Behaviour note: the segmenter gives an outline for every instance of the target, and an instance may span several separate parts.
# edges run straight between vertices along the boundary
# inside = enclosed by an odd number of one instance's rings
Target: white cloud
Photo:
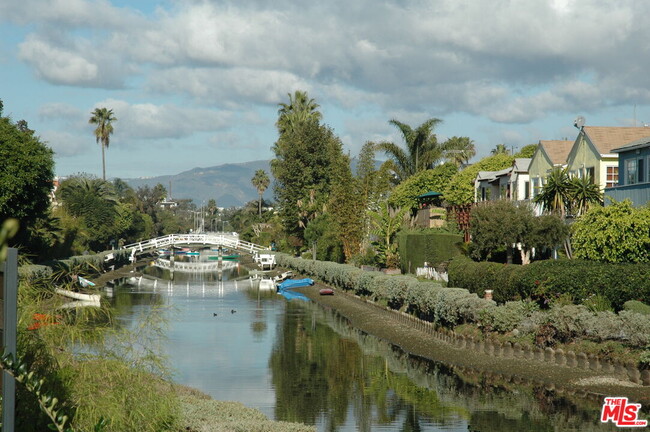
[[[150,139],[172,138],[177,139],[188,137],[197,133],[214,131],[229,127],[232,114],[227,111],[216,111],[212,110],[182,107],[171,105],[157,105],[149,103],[133,104],[120,100],[109,99],[96,104],[95,107],[104,107],[112,109],[117,120],[114,124],[115,136],[119,139],[129,139],[133,138]]]
[[[78,156],[89,152],[93,149],[92,145],[96,142],[92,139],[84,139],[80,136],[69,132],[51,130],[47,130],[40,133],[40,134],[43,139],[54,151],[57,157],[65,157]]]

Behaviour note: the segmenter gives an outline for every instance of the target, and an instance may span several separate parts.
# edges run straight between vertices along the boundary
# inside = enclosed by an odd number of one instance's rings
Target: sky
[[[0,98],[4,103],[4,113],[16,121],[23,119],[55,151],[56,175],[63,176],[84,172],[101,177],[101,149],[87,120],[95,107],[111,108],[117,118],[106,155],[107,177],[133,178],[176,174],[189,169],[273,158],[278,105],[296,90],[306,91],[319,104],[323,119],[342,140],[346,152],[356,156],[365,141],[403,141],[389,120],[396,119],[415,127],[431,117],[443,120],[436,129],[439,142],[456,135],[473,139],[479,160],[501,143],[514,150],[543,139],[575,139],[574,119],[583,115],[590,126],[639,126],[650,122],[650,25],[650,2],[639,0],[490,0],[345,0],[314,1],[262,0],[229,1],[215,0],[0,0]]]

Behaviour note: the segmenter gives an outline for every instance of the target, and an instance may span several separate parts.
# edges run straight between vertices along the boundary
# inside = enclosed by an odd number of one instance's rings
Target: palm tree
[[[322,115],[318,110],[319,106],[314,99],[309,99],[307,92],[296,90],[292,96],[289,92],[289,103],[279,103],[278,118],[276,125],[280,134],[294,129],[299,124],[311,119],[314,120],[321,120]]]
[[[579,216],[583,214],[594,204],[601,205],[603,202],[603,195],[598,184],[595,184],[590,176],[586,177],[574,177],[570,179],[568,187],[568,193],[571,200],[571,206],[575,216]]]
[[[534,202],[542,204],[546,212],[554,214],[558,214],[563,218],[565,217],[566,209],[570,202],[569,187],[570,182],[568,174],[567,168],[554,168],[546,178],[546,182],[542,188],[541,192],[534,197]]]
[[[110,136],[113,132],[113,127],[112,123],[118,119],[114,116],[113,111],[106,108],[96,108],[91,114],[89,121],[90,124],[96,124],[97,126],[94,132],[97,144],[101,142],[102,150],[102,164],[103,180],[106,180],[105,167],[105,148],[109,148]]]
[[[393,268],[399,266],[399,257],[397,251],[397,245],[393,242],[397,233],[401,228],[404,221],[404,217],[407,212],[407,208],[401,208],[395,211],[391,209],[386,201],[383,200],[378,211],[370,211],[368,214],[370,218],[371,229],[371,233],[378,238],[375,244],[379,258],[388,268]]]
[[[400,131],[406,145],[406,151],[392,142],[384,142],[377,144],[377,149],[384,151],[394,163],[396,172],[397,180],[401,182],[416,173],[432,167],[438,161],[443,157],[443,147],[438,144],[436,135],[433,133],[434,127],[443,121],[436,118],[431,118],[423,123],[414,130],[408,125],[393,119],[388,122],[397,127]]]
[[[268,187],[270,183],[270,179],[266,172],[262,169],[258,169],[255,173],[251,181],[253,185],[257,190],[259,195],[259,205],[258,207],[259,211],[259,215],[261,218],[262,202],[262,196],[264,192]]]
[[[507,154],[510,152],[505,144],[497,144],[493,150],[491,150],[491,154],[495,155],[498,154]]]
[[[469,137],[455,137],[450,138],[443,144],[444,152],[444,157],[455,164],[459,167],[464,164],[467,164],[472,157],[476,155],[476,151],[474,143]]]

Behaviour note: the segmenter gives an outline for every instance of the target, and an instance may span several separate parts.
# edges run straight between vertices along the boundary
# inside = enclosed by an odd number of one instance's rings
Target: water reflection
[[[176,310],[170,323],[168,351],[178,382],[198,388],[221,400],[236,400],[261,410],[270,418],[314,424],[321,431],[507,431],[617,430],[613,426],[598,424],[600,404],[572,396],[557,395],[554,391],[471,370],[462,369],[409,356],[393,345],[352,328],[346,320],[312,302],[289,302],[271,290],[259,290],[259,281],[251,275],[243,276],[243,269],[209,275],[175,274],[172,282],[164,269],[148,269],[140,285],[123,286],[117,290],[115,300],[119,313],[129,316],[148,304],[170,304]]]

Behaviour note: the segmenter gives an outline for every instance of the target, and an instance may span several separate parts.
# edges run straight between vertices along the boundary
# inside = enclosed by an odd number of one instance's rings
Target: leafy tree
[[[304,238],[303,233],[307,224],[323,211],[323,207],[327,203],[333,180],[337,178],[340,169],[348,163],[342,152],[342,143],[329,127],[319,124],[317,120],[313,119],[299,124],[294,128],[282,133],[273,148],[276,157],[271,162],[271,168],[275,180],[274,189],[276,200],[286,233],[296,239],[295,244],[300,244]]]
[[[514,158],[508,154],[503,153],[487,157],[457,173],[450,181],[444,193],[445,200],[450,204],[468,204],[474,202],[474,181],[479,171],[497,171],[513,165]]]
[[[305,240],[312,249],[312,256],[316,259],[324,261],[342,262],[345,257],[342,244],[339,233],[337,232],[336,223],[333,219],[331,213],[325,213],[318,216],[311,222],[307,226],[305,230]]]
[[[629,200],[615,202],[605,207],[592,207],[583,215],[577,218],[571,226],[572,236],[572,243],[575,257],[596,261],[615,263],[624,262],[630,262],[637,263],[650,261],[650,207],[634,208]]]
[[[53,152],[30,130],[22,131],[7,117],[0,117],[0,222],[11,217],[20,220],[20,231],[12,241],[16,244],[20,243],[27,244],[30,230],[39,219],[47,217],[50,203],[50,193],[53,186],[54,170]]]
[[[288,94],[289,99],[289,103],[279,103],[278,118],[276,125],[280,134],[294,130],[299,124],[313,120],[320,121],[323,115],[318,111],[319,106],[314,99],[309,99],[307,92],[296,90],[293,95]]]
[[[512,264],[513,244],[520,251],[522,264],[529,264],[532,249],[553,249],[565,239],[568,230],[562,220],[556,216],[535,217],[532,209],[525,205],[516,205],[513,201],[503,200],[485,202],[471,210],[470,227],[472,238],[472,256],[477,259],[490,259],[493,253],[499,250],[505,250],[507,254],[507,262]]]
[[[334,181],[328,207],[330,213],[334,222],[334,228],[343,247],[344,255],[346,261],[350,261],[352,257],[360,253],[364,234],[366,204],[363,195],[360,182],[357,178],[353,177],[348,163],[340,166],[339,174]]]
[[[114,128],[112,123],[117,120],[112,111],[104,107],[102,108],[96,108],[91,114],[89,121],[90,124],[96,124],[97,126],[94,132],[97,143],[101,143],[102,151],[102,179],[106,181],[105,158],[105,151],[109,146],[110,140],[110,136],[113,132]]]
[[[383,150],[392,161],[394,165],[398,183],[420,171],[430,168],[443,157],[444,148],[438,144],[436,135],[433,132],[434,128],[443,120],[432,118],[423,123],[415,129],[406,124],[394,119],[390,120],[389,123],[398,128],[402,135],[406,148],[406,150],[392,142],[384,142],[377,144],[377,150]]]
[[[521,148],[514,156],[516,158],[532,158],[536,150],[537,150],[538,144],[530,144]]]
[[[458,171],[454,163],[448,162],[431,169],[419,172],[395,187],[389,198],[389,205],[396,208],[416,209],[418,204],[417,196],[430,191],[443,192],[450,181]]]
[[[453,163],[458,167],[468,163],[470,159],[476,155],[476,151],[474,143],[469,137],[460,137],[454,136],[447,140],[444,145],[444,158]]]
[[[270,180],[267,173],[262,169],[260,169],[255,172],[254,176],[251,180],[253,186],[257,189],[259,197],[259,207],[258,205],[259,212],[260,218],[262,214],[262,197],[264,192],[268,187],[270,183]]]

